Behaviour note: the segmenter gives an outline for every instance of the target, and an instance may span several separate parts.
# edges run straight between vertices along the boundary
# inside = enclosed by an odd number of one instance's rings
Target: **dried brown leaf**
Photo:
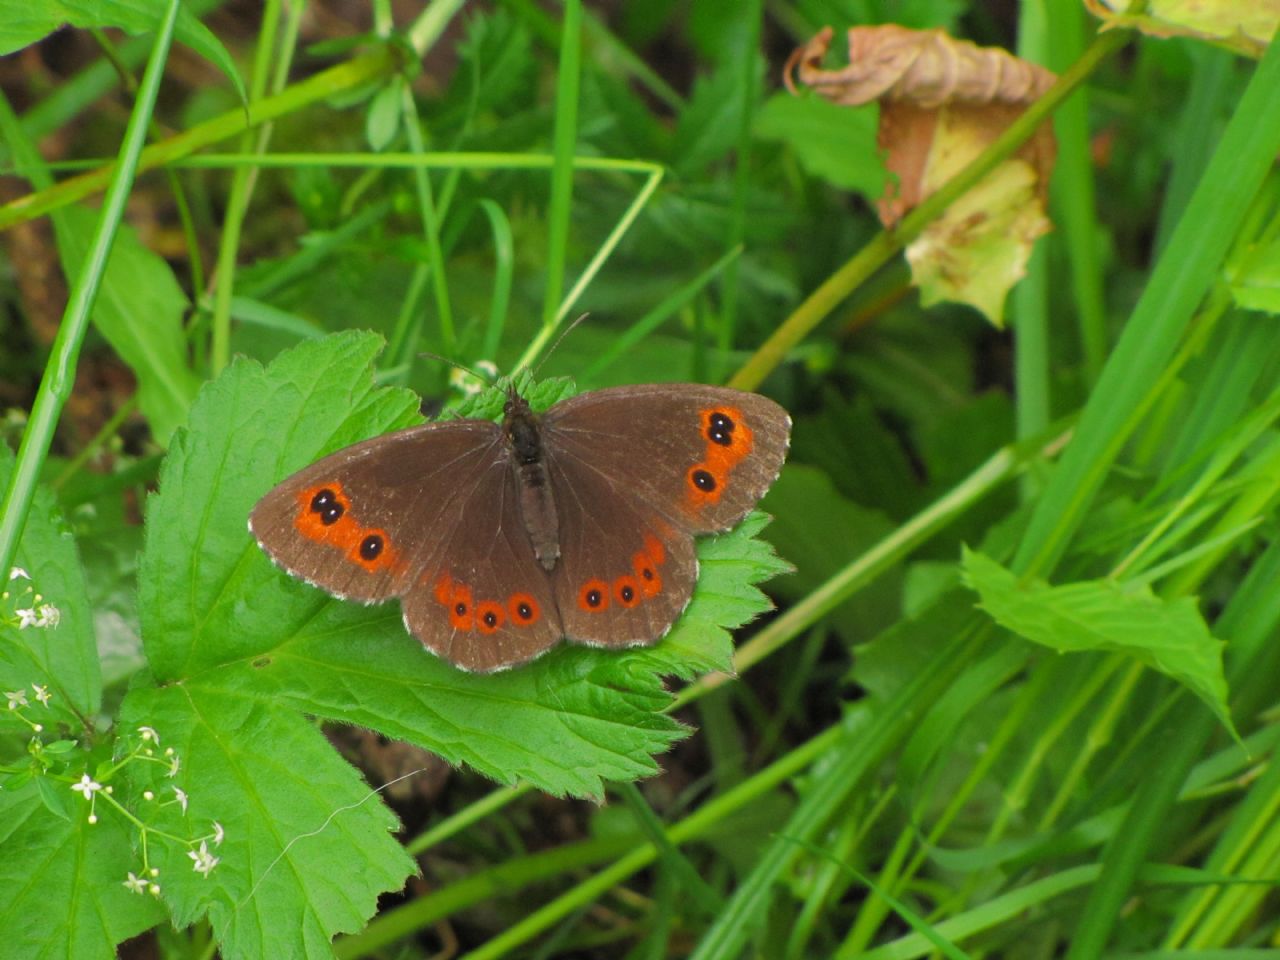
[[[823,69],[821,63],[829,48],[834,31],[827,26],[788,59],[784,76],[788,89],[795,93],[794,72],[801,83],[834,102],[854,106],[876,101],[909,103],[922,108],[936,108],[950,103],[1027,105],[1045,92],[1056,79],[1053,73],[998,48],[982,48],[968,41],[954,39],[941,30],[916,31],[894,24],[851,28],[848,32],[849,66],[833,70]]]
[[[896,25],[851,28],[848,32],[849,65],[831,70],[821,66],[834,34],[826,27],[789,58],[783,80],[794,94],[797,80],[831,102],[851,106],[879,102],[880,118],[877,140],[894,179],[877,205],[882,223],[890,228],[988,146],[1057,79],[1050,71],[1000,50],[949,37],[941,30],[915,31]],[[1006,292],[1022,274],[1034,239],[1050,228],[1044,213],[1048,181],[1057,151],[1050,124],[1043,124],[1019,152],[999,166],[972,192],[973,200],[958,202],[906,251],[925,302],[943,299],[972,303],[999,326]]]

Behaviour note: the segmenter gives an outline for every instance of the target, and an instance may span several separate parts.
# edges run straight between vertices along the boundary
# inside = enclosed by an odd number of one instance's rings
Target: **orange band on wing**
[[[296,496],[299,508],[294,520],[294,526],[306,539],[343,551],[347,559],[368,572],[397,571],[403,568],[400,552],[393,545],[384,529],[361,525],[352,514],[351,501],[339,483],[329,482],[300,491]]]
[[[689,467],[686,473],[686,503],[693,511],[698,511],[710,504],[718,503],[730,479],[731,471],[754,449],[754,436],[740,409],[728,406],[716,406],[699,410],[699,430],[704,443],[703,459]]]

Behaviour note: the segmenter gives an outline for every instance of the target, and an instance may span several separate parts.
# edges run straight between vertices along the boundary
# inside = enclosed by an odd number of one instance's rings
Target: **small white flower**
[[[158,734],[155,729],[149,726],[141,726],[137,728],[143,740],[153,742],[158,745],[160,741]]]
[[[213,825],[214,832],[213,839],[215,846],[219,846],[225,837],[224,829],[220,823],[214,820]]]
[[[35,628],[43,628],[56,627],[60,622],[60,610],[54,605],[50,603],[43,603],[37,608],[38,618],[35,624]]]
[[[23,568],[15,566],[9,571],[8,580],[12,581],[16,579],[21,579],[30,580],[31,578],[29,573]]]
[[[148,884],[145,878],[137,876],[131,871],[128,871],[128,879],[122,883],[132,893],[142,894],[147,888]]]
[[[86,799],[90,799],[94,793],[102,789],[102,785],[91,778],[88,774],[84,774],[79,782],[72,785],[71,789],[77,792],[81,792]],[[94,822],[92,818],[90,822]]]
[[[29,627],[37,625],[38,617],[35,608],[27,608],[25,609],[16,609],[15,614],[20,618],[19,629],[26,629]]]
[[[183,813],[187,813],[188,801],[188,795],[181,788],[174,787],[175,796],[181,807]]]
[[[33,683],[32,688],[36,699],[47,708],[52,696],[48,691],[47,686]]]
[[[180,766],[180,757],[173,753],[170,758],[167,776],[171,778],[175,776],[179,772]],[[171,748],[167,753],[172,753]]]
[[[15,691],[7,691],[3,693],[8,702],[8,710],[14,710],[21,706],[28,706],[28,701],[24,690],[19,690]]]
[[[220,858],[213,856],[207,848],[207,842],[201,841],[199,849],[195,851],[188,851],[187,856],[194,861],[193,869],[207,877],[220,861]]]

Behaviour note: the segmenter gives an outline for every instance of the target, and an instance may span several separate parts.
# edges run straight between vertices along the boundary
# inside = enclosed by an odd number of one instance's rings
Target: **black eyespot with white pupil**
[[[526,602],[520,602],[517,607],[517,612],[519,619],[527,621],[531,619],[533,615],[533,610],[530,604]]]
[[[384,540],[382,536],[375,534],[367,536],[361,543],[359,550],[361,558],[369,562],[375,561],[382,552],[384,547]]]
[[[704,469],[698,469],[693,471],[691,478],[695,486],[700,490],[708,493],[714,491],[717,486],[716,480],[712,474]]]
[[[325,488],[317,492],[310,502],[310,510],[320,516],[321,523],[327,526],[336,522],[341,518],[345,511],[344,507],[338,502],[336,494],[331,489]]]
[[[602,595],[599,590],[593,588],[586,593],[585,599],[588,606],[593,608],[599,606],[602,600]]]
[[[713,442],[722,446],[732,446],[732,434],[736,425],[730,417],[719,411],[710,414],[707,436]]]
[[[620,591],[620,595],[624,603],[629,603],[634,599],[635,593],[632,587],[628,585],[624,585]]]
[[[486,626],[493,627],[497,625],[497,617],[495,613],[490,610],[483,615],[483,620]]]

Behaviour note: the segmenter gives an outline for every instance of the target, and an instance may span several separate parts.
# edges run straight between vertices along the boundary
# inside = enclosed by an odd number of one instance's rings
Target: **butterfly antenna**
[[[559,335],[534,368],[530,375],[535,378],[543,365],[560,345],[563,340],[579,325],[588,318],[589,314],[585,312],[572,321]]]
[[[433,359],[475,378],[479,382],[490,387],[496,386],[497,378],[497,369],[472,368],[460,362],[429,351],[419,351],[417,356]],[[464,392],[475,392],[467,389],[466,385],[461,385]],[[491,363],[482,365],[492,367]]]

